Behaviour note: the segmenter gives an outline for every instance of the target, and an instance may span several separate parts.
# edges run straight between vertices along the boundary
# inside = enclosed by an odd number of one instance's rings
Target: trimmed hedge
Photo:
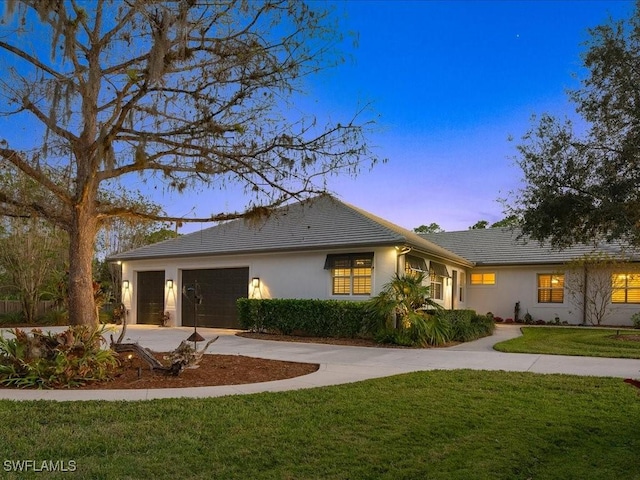
[[[473,310],[442,310],[435,313],[436,316],[446,319],[451,325],[451,341],[462,342],[469,342],[485,336],[491,335],[495,328],[495,324],[492,319],[486,316],[479,315]]]
[[[252,299],[240,298],[237,302],[240,325],[242,329],[268,333],[324,337],[355,337],[363,334],[364,319],[367,315],[367,303],[350,301],[301,299]]]

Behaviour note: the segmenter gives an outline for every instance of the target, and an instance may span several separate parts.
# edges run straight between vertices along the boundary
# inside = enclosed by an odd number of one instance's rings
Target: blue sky
[[[362,172],[357,178],[331,177],[327,187],[340,198],[409,229],[435,221],[447,231],[463,230],[482,219],[494,222],[504,217],[498,200],[521,186],[521,174],[514,161],[518,139],[528,130],[533,113],[573,114],[573,106],[567,101],[566,90],[579,85],[581,44],[588,38],[587,29],[606,22],[609,17],[618,19],[630,16],[634,6],[633,0],[493,1],[311,0],[321,7],[329,3],[334,9],[346,38],[337,45],[344,53],[347,61],[310,79],[299,108],[317,115],[320,125],[327,119],[343,123],[365,104],[370,104],[378,122],[369,142],[388,162]],[[247,198],[233,189],[168,197],[154,197],[173,216],[203,216],[244,207]],[[29,124],[15,123],[2,126],[17,133],[10,138],[15,149],[32,140]],[[203,228],[196,224],[185,224],[184,233]],[[356,32],[357,48],[354,44],[347,32]]]
[[[502,206],[496,201],[520,186],[520,170],[514,163],[515,145],[531,125],[530,118],[535,113],[573,114],[573,107],[567,100],[566,89],[578,86],[575,74],[581,75],[580,58],[588,28],[604,23],[610,16],[616,19],[628,17],[633,10],[633,1],[379,1],[333,2],[338,12],[346,15],[342,22],[344,30],[358,31],[358,48],[351,48],[350,39],[344,42],[345,49],[353,57],[338,68],[313,81],[311,93],[325,111],[346,114],[368,101],[379,115],[380,132],[371,137],[371,143],[379,146],[377,152],[389,161],[354,179],[332,179],[328,185],[340,198],[407,228],[435,222],[448,231],[465,229],[480,219],[496,221],[502,218]]]
[[[347,58],[344,63],[309,80],[305,105],[312,105],[318,117],[344,121],[369,102],[378,118],[377,131],[369,138],[378,155],[389,160],[355,177],[329,178],[328,188],[340,198],[408,229],[435,222],[448,231],[464,230],[483,218],[491,222],[503,219],[503,206],[497,201],[522,186],[520,170],[515,164],[516,144],[530,127],[532,114],[573,115],[573,107],[567,100],[566,89],[577,87],[581,69],[580,57],[589,27],[630,16],[634,1],[554,1],[550,0],[528,1],[410,1],[364,0],[330,2],[340,20],[341,32],[356,32],[357,48],[348,34],[339,46]],[[231,191],[216,191],[208,202],[203,196],[194,212],[205,214],[225,208],[238,208],[238,194]],[[186,214],[194,204],[189,196],[168,209],[173,213]],[[201,226],[185,225],[183,232],[198,230]]]

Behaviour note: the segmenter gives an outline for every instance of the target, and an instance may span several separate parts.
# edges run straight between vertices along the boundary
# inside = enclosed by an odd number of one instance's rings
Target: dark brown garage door
[[[249,268],[227,268],[221,269],[186,270],[182,274],[183,293],[182,298],[182,324],[186,326],[193,326],[196,313],[196,309],[194,305],[194,293],[198,293],[202,297],[201,304],[197,305],[197,326],[224,328],[239,328],[237,316],[236,299],[248,296]]]
[[[162,316],[164,309],[164,285],[165,271],[147,271],[145,272],[138,272],[137,277],[137,323],[142,324],[155,324],[160,325],[162,322]]]

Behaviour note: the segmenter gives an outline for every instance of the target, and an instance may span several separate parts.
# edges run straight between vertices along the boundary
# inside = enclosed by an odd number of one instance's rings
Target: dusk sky
[[[447,231],[464,230],[481,219],[494,222],[503,218],[503,206],[497,201],[521,186],[521,172],[515,164],[516,145],[530,127],[532,114],[573,115],[573,107],[567,100],[566,89],[577,87],[582,72],[580,58],[588,28],[631,15],[635,3],[630,0],[448,1],[330,0],[346,38],[336,45],[345,53],[345,63],[309,79],[306,96],[296,108],[318,117],[319,123],[348,121],[362,106],[369,104],[377,120],[376,131],[368,139],[378,156],[389,159],[355,178],[331,177],[327,188],[339,198],[407,228],[435,222]],[[153,198],[172,216],[205,216],[223,211],[242,209],[249,199],[235,190],[215,190],[209,193],[201,191],[171,198],[157,195]],[[34,140],[30,125],[6,118],[0,124],[15,149]],[[187,233],[209,225],[186,224],[180,232]],[[356,33],[357,48],[354,43],[348,32]],[[327,2],[316,0],[320,8]],[[142,182],[134,187],[145,188]]]
[[[347,119],[362,105],[369,103],[379,116],[378,131],[369,139],[378,154],[389,160],[354,178],[330,178],[328,188],[341,199],[409,229],[434,221],[447,231],[464,230],[483,218],[491,222],[503,219],[503,208],[497,200],[520,186],[521,173],[514,162],[515,146],[531,125],[531,116],[536,113],[573,114],[573,106],[567,101],[566,90],[578,86],[575,74],[582,74],[580,58],[588,28],[604,23],[610,17],[617,19],[628,17],[633,11],[633,1],[380,1],[333,2],[343,30],[357,32],[358,47],[352,48],[352,39],[344,38],[343,49],[348,56],[345,63],[312,79],[307,91],[320,119],[327,115],[336,122]],[[214,193],[216,201],[227,196],[226,205],[235,205],[230,191]],[[184,231],[194,231],[200,226],[185,226]],[[188,212],[189,198],[180,202]]]

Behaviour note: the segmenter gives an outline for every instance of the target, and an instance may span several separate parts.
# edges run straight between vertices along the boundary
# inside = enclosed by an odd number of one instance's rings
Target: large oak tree
[[[579,88],[569,93],[571,101],[575,104],[580,121],[560,120],[549,115],[541,116],[519,146],[518,162],[524,173],[525,187],[520,190],[511,206],[511,212],[518,215],[524,232],[539,240],[550,240],[553,245],[561,248],[575,243],[620,239],[640,246],[640,4],[636,4],[635,13],[628,19],[608,23],[589,30],[590,36],[582,58],[586,73]]]
[[[179,192],[196,186],[219,187],[231,182],[247,188],[246,211],[214,213],[194,220],[217,221],[262,213],[279,204],[325,190],[324,178],[330,173],[355,172],[362,161],[372,161],[362,135],[368,123],[355,116],[345,122],[324,124],[292,107],[305,77],[334,63],[337,33],[329,12],[316,9],[299,0],[187,0],[166,2],[149,0],[7,0],[0,35],[0,114],[43,126],[43,135],[28,148],[17,148],[18,139],[0,133],[0,169],[17,169],[40,184],[41,192],[32,198],[19,198],[9,189],[0,187],[0,214],[38,215],[67,231],[70,239],[69,310],[71,324],[96,323],[91,270],[96,235],[101,225],[115,217],[142,217],[154,220],[183,220],[139,211],[127,200],[132,176]]]

